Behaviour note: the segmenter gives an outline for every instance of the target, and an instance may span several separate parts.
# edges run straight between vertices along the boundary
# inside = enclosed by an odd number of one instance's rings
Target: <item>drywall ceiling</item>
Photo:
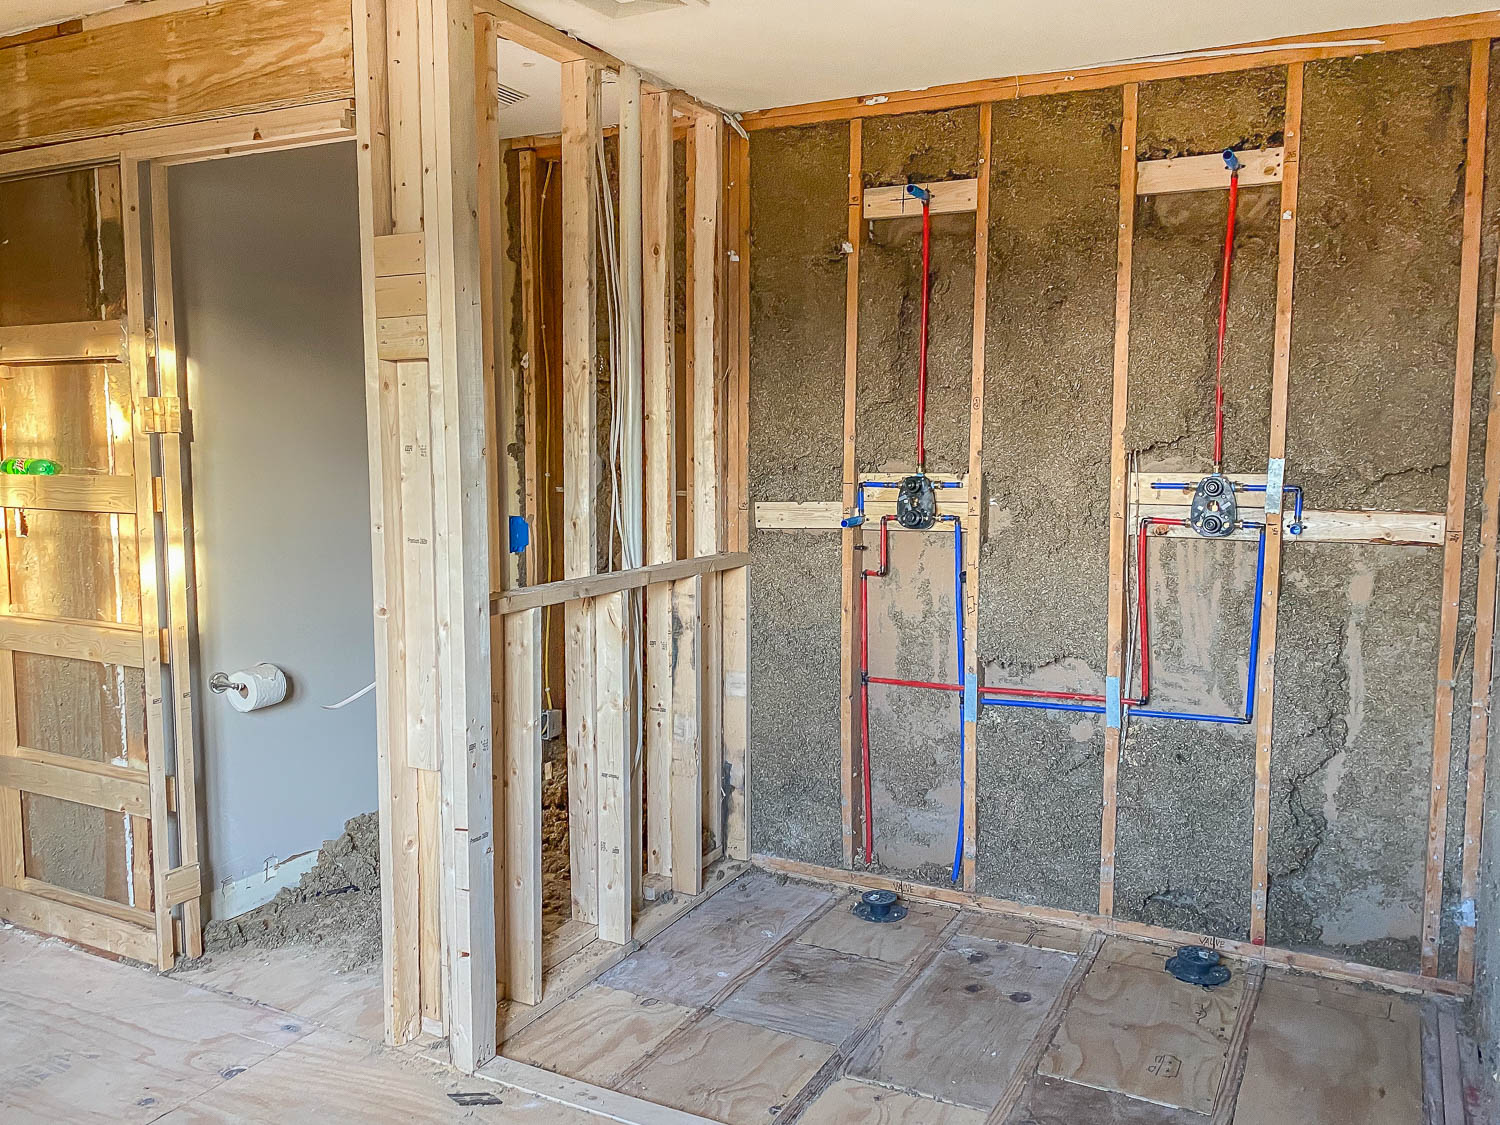
[[[1299,0],[1297,4],[1207,3],[1202,0],[686,0],[669,7],[638,0],[510,0],[516,6],[726,109],[744,110],[1110,62],[1268,38],[1487,10],[1496,4],[1455,0]]]
[[[1246,41],[1487,10],[1495,0],[1299,0],[1298,4],[1208,3],[1199,0],[571,0],[511,0],[515,5],[695,94],[734,111],[1026,73],[1080,67],[1158,54],[1186,52]],[[0,34],[121,6],[118,0],[0,0]]]

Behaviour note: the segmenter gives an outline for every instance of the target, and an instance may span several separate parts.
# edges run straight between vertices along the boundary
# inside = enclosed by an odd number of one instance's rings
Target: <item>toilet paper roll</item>
[[[271,706],[282,701],[286,696],[287,682],[283,671],[271,663],[259,663],[246,669],[228,675],[230,687],[224,694],[232,708],[240,712],[248,712]]]

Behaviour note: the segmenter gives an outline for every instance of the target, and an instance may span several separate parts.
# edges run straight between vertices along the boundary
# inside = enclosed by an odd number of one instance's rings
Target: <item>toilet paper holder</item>
[[[208,687],[216,694],[222,694],[227,691],[234,690],[244,696],[244,689],[231,681],[226,673],[220,671],[212,674],[208,681]]]

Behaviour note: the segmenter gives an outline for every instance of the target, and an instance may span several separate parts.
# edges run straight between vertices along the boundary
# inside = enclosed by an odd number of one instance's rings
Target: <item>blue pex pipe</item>
[[[951,519],[954,525],[954,561],[957,653],[960,682],[967,685],[967,671],[965,664],[963,583],[963,540],[961,520],[957,517],[939,517],[941,521]],[[966,785],[967,781],[965,769],[966,749],[966,727],[964,699],[960,696],[959,791],[959,814],[954,856],[950,878],[955,884],[960,880],[965,830]]]
[[[1127,716],[1205,722],[1246,726],[1252,722],[1257,679],[1266,547],[1266,533],[1264,524],[1243,520],[1240,526],[1259,529],[1259,536],[1249,652],[1245,712],[1243,716],[1229,716],[1147,709],[1127,709]]]

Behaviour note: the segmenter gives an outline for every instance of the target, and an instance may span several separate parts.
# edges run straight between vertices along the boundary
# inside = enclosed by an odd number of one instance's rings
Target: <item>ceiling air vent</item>
[[[516,105],[529,97],[527,93],[510,87],[500,82],[497,86],[498,99],[502,108]]]

